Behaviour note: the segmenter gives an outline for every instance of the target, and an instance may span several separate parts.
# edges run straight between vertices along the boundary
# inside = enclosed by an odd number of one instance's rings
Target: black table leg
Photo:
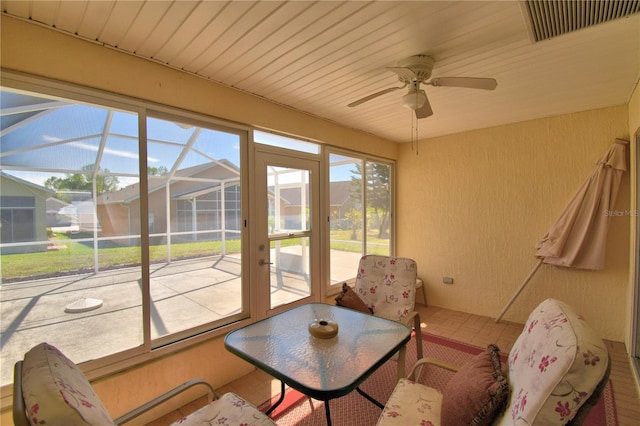
[[[285,393],[285,383],[281,381],[281,393],[279,398],[276,402],[276,403],[271,406],[264,414],[268,415],[280,405],[284,399]]]
[[[361,395],[380,408],[384,408],[384,405],[382,404],[371,396],[369,395],[358,387],[356,389]]]
[[[327,426],[331,426],[331,421],[329,404],[329,400],[325,400],[327,401],[324,401],[325,411],[327,423]]]

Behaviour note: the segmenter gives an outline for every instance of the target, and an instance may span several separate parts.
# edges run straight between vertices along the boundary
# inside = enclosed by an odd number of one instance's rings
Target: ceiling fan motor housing
[[[398,67],[402,67],[410,69],[415,74],[415,78],[408,78],[408,76],[399,75],[399,80],[404,83],[410,84],[414,81],[424,82],[430,78],[431,76],[434,64],[434,60],[430,57],[425,55],[415,55],[398,62]]]

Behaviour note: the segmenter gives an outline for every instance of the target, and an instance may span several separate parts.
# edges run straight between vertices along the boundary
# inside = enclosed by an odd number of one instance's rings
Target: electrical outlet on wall
[[[453,278],[451,277],[443,277],[442,282],[445,284],[453,284]]]

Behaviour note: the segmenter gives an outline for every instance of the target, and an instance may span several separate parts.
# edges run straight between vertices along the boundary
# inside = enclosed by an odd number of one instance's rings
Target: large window
[[[148,182],[147,210],[154,216],[154,232],[149,235],[152,246],[150,287],[152,300],[151,337],[156,346],[192,335],[197,330],[205,331],[214,325],[227,323],[232,316],[243,312],[241,263],[240,178],[240,134],[178,122],[173,118],[147,118]]]
[[[355,276],[359,257],[366,253],[393,254],[393,162],[327,147],[320,144],[227,124],[207,117],[105,93],[49,82],[34,82],[5,74],[2,80],[13,87],[0,88],[0,233],[0,325],[1,329],[0,386],[12,382],[12,365],[37,343],[48,341],[91,370],[108,371],[109,364],[130,365],[149,358],[157,348],[160,355],[220,333],[221,327],[251,317],[250,307],[264,303],[267,310],[305,297],[319,301],[324,278],[330,278],[329,291]],[[256,260],[253,267],[271,271],[263,282],[249,280],[250,249]],[[249,244],[249,227],[264,227],[264,243]],[[257,171],[246,168],[252,163],[265,165],[264,185],[246,185],[256,181]],[[253,212],[263,212],[248,216],[249,200],[254,200]],[[249,134],[254,134],[254,149],[249,150]],[[250,303],[249,294],[258,293],[256,304]],[[256,202],[258,192],[263,190],[264,202]]]
[[[0,227],[1,233],[1,242],[5,243],[31,241],[35,239],[34,225],[35,221],[34,213],[35,209],[35,197],[31,196],[2,196],[0,199],[0,205],[1,223]]]
[[[4,88],[1,94],[2,138],[0,148],[0,211],[2,220],[0,309],[2,333],[1,385],[12,382],[12,365],[37,343],[46,341],[57,346],[77,362],[133,355],[207,331],[249,315],[242,279],[242,212],[241,153],[246,147],[247,133],[187,117],[150,112],[141,107],[115,107],[113,101],[91,103]]]
[[[392,163],[353,154],[333,150],[328,153],[329,164],[330,281],[330,286],[355,278],[359,258],[366,254],[392,255],[392,235],[392,184],[393,172]]]

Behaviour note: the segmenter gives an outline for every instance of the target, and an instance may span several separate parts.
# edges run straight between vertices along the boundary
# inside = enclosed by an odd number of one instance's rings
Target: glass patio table
[[[280,380],[282,390],[279,400],[268,410],[267,415],[280,404],[284,398],[285,384],[312,398],[324,401],[327,423],[331,425],[329,400],[343,396],[355,390],[382,409],[383,405],[357,387],[377,369],[398,352],[398,377],[404,376],[405,346],[411,336],[411,329],[402,323],[323,303],[312,303],[299,306],[231,332],[225,338],[225,347],[231,352]],[[338,324],[338,333],[335,337],[324,339],[311,336],[308,325],[318,319],[333,321]]]

